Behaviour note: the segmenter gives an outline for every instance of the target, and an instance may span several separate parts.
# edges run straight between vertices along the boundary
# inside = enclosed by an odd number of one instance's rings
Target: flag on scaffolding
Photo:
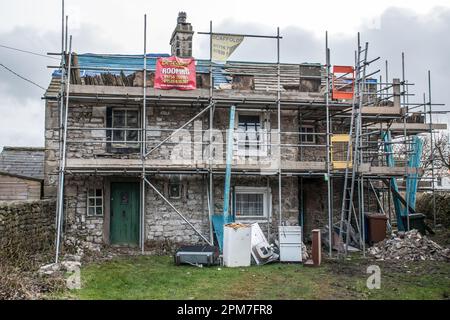
[[[169,57],[161,57],[157,59],[154,83],[154,88],[167,90],[171,89],[184,90],[192,90],[196,89],[196,73],[195,60],[192,58],[181,58],[174,56]]]
[[[244,36],[236,35],[228,35],[212,34],[212,61],[221,63],[225,63],[238,46],[243,42]]]

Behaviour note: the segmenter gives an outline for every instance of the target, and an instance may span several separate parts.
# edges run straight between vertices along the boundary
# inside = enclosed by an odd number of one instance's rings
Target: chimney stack
[[[177,20],[177,25],[175,29],[172,34],[170,41],[171,51],[171,55],[173,55],[184,58],[192,57],[192,40],[194,32],[190,23],[186,22],[187,17],[186,12],[179,12]]]

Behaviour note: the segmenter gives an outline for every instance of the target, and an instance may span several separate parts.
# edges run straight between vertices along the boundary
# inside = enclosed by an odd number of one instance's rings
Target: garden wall
[[[31,252],[36,253],[39,251],[45,250],[53,246],[55,237],[55,200],[37,200],[33,201],[0,202],[0,256],[14,258],[16,258],[23,254]]]

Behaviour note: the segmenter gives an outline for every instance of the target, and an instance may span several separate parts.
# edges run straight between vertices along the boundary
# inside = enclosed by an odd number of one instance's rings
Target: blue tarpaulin
[[[77,54],[79,68],[81,77],[98,75],[108,73],[115,75],[120,75],[121,71],[119,70],[107,70],[110,69],[121,69],[125,75],[129,75],[135,72],[134,70],[125,70],[128,69],[144,69],[144,59],[142,55],[100,54],[86,53],[84,54]],[[214,86],[218,86],[221,84],[225,84],[230,82],[224,74],[223,65],[213,63],[213,70]],[[159,57],[169,57],[169,54],[147,54],[147,70],[155,71],[156,65],[156,59]],[[209,73],[209,60],[196,60],[196,73]],[[60,70],[56,70],[52,73],[54,77],[58,77],[62,74]],[[93,70],[88,68],[102,68],[105,70]]]

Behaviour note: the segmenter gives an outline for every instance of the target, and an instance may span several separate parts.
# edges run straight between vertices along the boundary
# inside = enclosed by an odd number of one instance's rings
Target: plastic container
[[[381,241],[385,239],[386,237],[386,227],[388,218],[385,215],[376,213],[377,214],[371,213],[367,214],[366,213],[367,225],[368,236],[367,238],[370,244],[371,243],[376,243]]]

